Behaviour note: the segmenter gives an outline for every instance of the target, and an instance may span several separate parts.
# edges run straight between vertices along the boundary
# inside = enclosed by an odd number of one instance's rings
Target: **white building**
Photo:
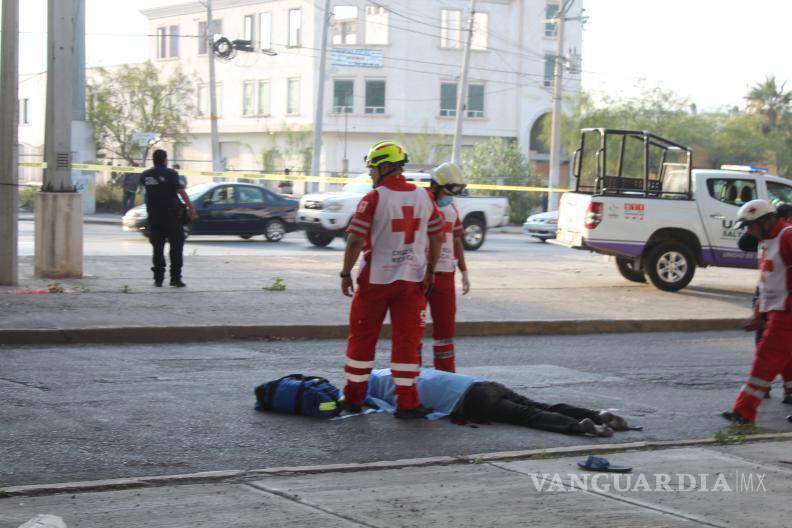
[[[350,172],[362,171],[365,151],[374,142],[386,137],[402,141],[418,165],[449,159],[456,107],[456,84],[460,74],[465,35],[462,29],[469,5],[468,0],[383,0],[375,3],[362,0],[333,0],[324,106],[322,171],[340,173],[346,155]],[[309,170],[315,98],[317,91],[323,1],[298,0],[214,0],[215,35],[253,41],[254,53],[239,52],[230,62],[217,61],[219,123],[222,161],[228,169]],[[557,28],[545,20],[558,9],[558,0],[478,0],[464,129],[463,149],[491,137],[517,140],[525,153],[535,160],[547,160],[546,149],[536,146],[537,123],[549,111]],[[150,59],[165,72],[177,66],[195,79],[197,104],[203,116],[190,122],[191,143],[175,146],[174,159],[183,160],[183,168],[210,169],[210,136],[207,44],[204,38],[206,15],[204,4],[198,1],[143,11],[151,23]],[[565,50],[576,68],[581,47],[581,22],[569,21],[565,28]],[[563,90],[574,94],[579,88],[579,75],[567,75]],[[580,15],[581,0],[574,3],[569,16]],[[279,55],[270,57],[260,50],[274,49]]]

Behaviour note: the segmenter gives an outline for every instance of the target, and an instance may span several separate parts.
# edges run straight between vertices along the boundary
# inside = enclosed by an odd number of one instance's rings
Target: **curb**
[[[121,226],[121,216],[118,220],[112,219],[102,219],[86,217],[84,215],[83,220],[83,224],[95,224],[112,225],[116,225]],[[18,215],[18,221],[35,221],[35,217],[32,215]]]
[[[327,339],[346,339],[349,327],[345,325],[229,325],[106,327],[63,329],[0,329],[0,345],[98,344],[103,343],[118,344],[186,342],[232,340],[272,340],[285,339],[304,340]],[[690,332],[740,329],[744,319],[731,318],[703,319],[589,320],[523,321],[502,321],[456,322],[456,337],[524,336],[535,335],[568,335],[610,333],[662,332]],[[383,326],[382,338],[390,338],[390,325]],[[425,335],[431,335],[431,323],[426,328]]]
[[[586,445],[519,451],[484,453],[454,457],[446,456],[359,463],[312,466],[277,467],[254,470],[209,471],[185,474],[72,482],[8,487],[0,489],[0,498],[48,495],[66,493],[101,492],[147,487],[230,482],[266,477],[402,469],[414,467],[511,461],[538,457],[542,459],[601,453],[609,453],[627,451],[646,451],[709,445],[725,445],[711,438],[669,441],[630,442],[619,444]],[[784,440],[792,440],[792,433],[769,433],[749,436],[744,443]]]

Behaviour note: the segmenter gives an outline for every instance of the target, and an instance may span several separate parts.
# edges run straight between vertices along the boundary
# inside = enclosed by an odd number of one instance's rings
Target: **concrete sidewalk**
[[[83,224],[104,224],[121,225],[121,218],[123,215],[119,213],[96,213],[83,216]],[[31,211],[19,211],[18,218],[21,221],[35,221],[35,213]]]
[[[792,512],[792,468],[790,435],[769,436],[742,444],[722,445],[709,441],[646,445],[640,444],[476,455],[352,465],[236,471],[33,487],[6,488],[0,502],[0,528],[16,527],[38,514],[60,515],[70,527],[208,526],[267,527],[352,526],[381,527],[429,526],[656,527],[788,527]],[[582,472],[575,464],[596,451],[615,463],[634,467],[633,473],[624,475]]]
[[[85,257],[83,279],[55,281],[32,278],[32,258],[20,258],[20,288],[0,287],[0,343],[111,342],[135,342],[164,339],[259,338],[263,337],[328,338],[345,336],[350,301],[339,292],[340,251],[331,249],[321,253],[306,250],[305,254],[267,257],[186,255],[185,279],[188,289],[156,288],[150,283],[147,257]],[[468,296],[458,298],[459,335],[489,335],[639,331],[674,331],[737,328],[741,319],[748,316],[756,271],[715,269],[701,271],[687,289],[677,293],[662,292],[649,285],[626,282],[615,272],[613,263],[581,252],[560,259],[537,256],[505,260],[502,255],[477,252],[471,274],[473,289]],[[48,288],[53,282],[66,293],[24,294]],[[280,278],[286,286],[284,291],[267,290]]]

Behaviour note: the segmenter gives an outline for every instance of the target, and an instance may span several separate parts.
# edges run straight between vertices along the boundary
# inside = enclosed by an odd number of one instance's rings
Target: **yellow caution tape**
[[[345,184],[359,181],[358,178],[338,177],[306,176],[300,175],[251,172],[221,171],[179,170],[180,174],[187,176],[217,177],[258,180]],[[529,186],[517,186],[486,184],[468,184],[467,189],[474,190],[507,191],[522,192],[557,192],[561,193],[570,191],[570,189]],[[75,164],[71,165],[73,170],[107,172],[107,171],[127,173],[141,173],[145,171],[146,167],[122,166],[114,166],[95,164]],[[19,167],[32,168],[46,168],[46,162],[19,162]],[[419,186],[428,187],[429,182],[416,182]]]

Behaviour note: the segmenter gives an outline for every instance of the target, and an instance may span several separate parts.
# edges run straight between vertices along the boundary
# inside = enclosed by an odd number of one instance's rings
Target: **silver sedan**
[[[543,242],[556,237],[558,220],[558,211],[550,211],[552,212],[540,213],[529,216],[523,226],[523,234],[536,238]]]

